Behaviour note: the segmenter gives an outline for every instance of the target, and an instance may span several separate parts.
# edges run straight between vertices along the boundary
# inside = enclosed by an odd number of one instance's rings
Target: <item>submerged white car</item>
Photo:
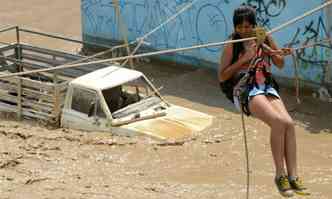
[[[213,117],[207,114],[171,104],[164,100],[158,91],[144,75],[144,74],[138,71],[114,66],[110,66],[84,75],[73,80],[69,83],[61,118],[61,127],[92,131],[107,131],[113,134],[130,136],[142,134],[161,139],[177,139],[189,137],[211,125]]]

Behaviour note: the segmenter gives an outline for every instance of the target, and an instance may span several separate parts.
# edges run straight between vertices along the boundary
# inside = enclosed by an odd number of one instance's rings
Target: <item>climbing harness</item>
[[[279,92],[279,87],[277,83],[273,77],[272,76],[271,72],[267,69],[270,65],[262,56],[263,55],[256,55],[251,61],[247,71],[242,77],[234,88],[234,96],[238,97],[239,101],[241,105],[241,111],[245,113],[248,117],[250,115],[249,104],[249,93],[254,87],[259,88],[259,85],[256,78],[258,72],[261,72],[265,80],[264,81],[265,88],[264,89],[265,93],[267,92],[267,88],[271,87],[275,89],[275,90]],[[258,51],[257,53],[263,49],[260,46],[257,51]]]

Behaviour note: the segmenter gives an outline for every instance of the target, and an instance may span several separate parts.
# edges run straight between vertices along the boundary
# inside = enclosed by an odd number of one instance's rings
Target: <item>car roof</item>
[[[72,80],[70,84],[74,84],[77,85],[96,90],[102,90],[114,87],[120,85],[124,83],[138,78],[144,75],[141,72],[134,70],[121,67],[113,65],[107,67],[94,71],[82,76]]]

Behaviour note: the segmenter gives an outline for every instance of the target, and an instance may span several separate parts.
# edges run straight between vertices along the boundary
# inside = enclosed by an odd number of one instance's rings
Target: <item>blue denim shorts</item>
[[[276,90],[272,87],[268,85],[267,87],[265,84],[260,84],[259,83],[258,88],[254,86],[253,89],[251,89],[248,96],[248,98],[249,102],[251,98],[258,95],[274,96],[275,97],[280,98],[280,96]],[[241,111],[239,100],[237,96],[234,96],[234,104],[237,109],[237,110]]]
[[[250,89],[249,95],[249,99],[257,95],[267,95],[274,96],[278,98],[280,98],[280,97],[277,91],[272,87],[268,85],[267,87],[265,84],[259,84],[258,87],[258,89],[255,85],[251,91]]]

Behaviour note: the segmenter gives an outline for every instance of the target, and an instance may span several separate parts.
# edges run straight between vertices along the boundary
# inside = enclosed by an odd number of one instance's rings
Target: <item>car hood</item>
[[[148,135],[155,138],[164,139],[176,140],[184,138],[193,136],[211,125],[213,120],[213,117],[207,114],[203,113],[179,106],[172,105],[165,110],[166,114],[165,116],[140,121],[128,124],[129,125],[123,125],[122,128],[126,128],[129,130],[134,131],[140,134]]]

